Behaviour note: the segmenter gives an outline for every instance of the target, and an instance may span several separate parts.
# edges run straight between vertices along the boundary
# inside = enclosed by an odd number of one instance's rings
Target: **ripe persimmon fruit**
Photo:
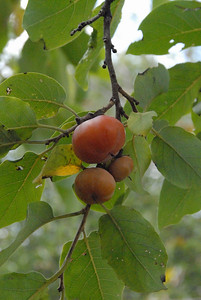
[[[99,163],[107,161],[117,154],[124,144],[125,142],[125,132],[123,124],[120,121],[113,117],[101,115],[86,121],[80,124],[75,130],[72,137],[72,141],[73,149],[77,157],[81,160],[87,163]]]
[[[109,172],[104,169],[100,168],[87,168],[78,174],[75,180],[74,187],[75,192],[78,197],[83,201],[88,204],[95,204],[102,203],[111,199],[114,193],[116,185],[115,181],[113,177]]]
[[[129,176],[132,171],[134,167],[133,160],[128,156],[124,156],[117,158],[113,160],[109,166],[108,170],[110,173],[114,178],[116,182],[119,182],[123,180],[127,177]]]

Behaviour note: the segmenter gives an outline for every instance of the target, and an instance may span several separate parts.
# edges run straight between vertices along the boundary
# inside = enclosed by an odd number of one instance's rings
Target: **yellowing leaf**
[[[50,169],[51,175],[52,176],[56,175],[57,176],[61,176],[72,175],[78,172],[79,172],[80,168],[79,166],[71,165],[70,163],[70,165],[58,167],[57,169],[51,171]]]
[[[40,173],[34,180],[35,183],[41,183],[43,178],[44,179],[49,177],[58,176],[65,176],[72,175],[78,173],[81,168],[81,160],[78,159],[75,155],[71,144],[67,144],[67,145],[62,144],[57,146],[56,146],[52,151]]]

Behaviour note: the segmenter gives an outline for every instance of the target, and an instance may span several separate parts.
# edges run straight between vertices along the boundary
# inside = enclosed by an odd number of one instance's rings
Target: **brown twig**
[[[57,220],[69,218],[75,216],[81,215],[82,214],[84,215],[86,211],[86,207],[84,208],[79,211],[75,212],[62,215],[56,216],[55,216],[53,220]]]
[[[134,112],[138,112],[138,109],[137,111],[136,105],[140,104],[139,103],[136,99],[128,94],[123,90],[121,86],[119,86],[118,89],[119,93],[126,98],[129,102],[132,108],[132,109]]]
[[[85,208],[85,209],[82,221],[80,225],[73,241],[66,257],[62,265],[62,266],[59,271],[59,275],[58,278],[60,278],[60,285],[58,289],[59,292],[63,293],[64,291],[63,278],[63,274],[67,266],[70,261],[71,257],[76,245],[81,234],[83,232],[86,221],[90,208],[91,205],[89,204],[87,204]]]
[[[121,115],[122,109],[119,96],[118,89],[119,86],[117,80],[112,60],[112,56],[111,52],[115,50],[113,45],[111,41],[110,26],[112,18],[112,16],[110,6],[113,1],[111,0],[106,0],[104,5],[104,35],[103,40],[105,44],[105,58],[104,65],[108,67],[112,89],[112,97],[116,107],[116,118],[120,120],[121,119]]]
[[[126,117],[125,113],[122,108],[119,96],[119,85],[117,81],[116,75],[113,64],[112,59],[112,52],[116,54],[117,51],[111,41],[110,27],[112,18],[111,9],[110,10],[111,3],[115,0],[105,0],[105,1],[101,9],[97,15],[87,21],[81,22],[76,29],[74,29],[71,33],[71,35],[74,35],[77,31],[81,31],[85,26],[91,24],[101,17],[103,16],[104,18],[104,35],[103,40],[105,44],[105,60],[103,65],[103,69],[104,68],[108,67],[109,74],[112,88],[112,100],[115,104],[116,108],[116,118],[120,120],[122,114]]]
[[[85,225],[86,221],[90,208],[91,205],[89,204],[87,204],[85,208],[85,212],[81,223],[79,227],[75,237],[73,241],[66,257],[62,265],[61,269],[65,269],[70,259],[74,249],[83,230]],[[62,271],[61,275],[63,273]]]
[[[102,16],[103,16],[104,11],[102,8],[97,15],[86,21],[81,22],[76,29],[72,30],[71,32],[71,36],[73,36],[76,32],[81,31],[85,26],[86,28],[86,26],[91,24],[97,20]]]
[[[59,293],[61,293],[64,289],[63,277],[63,273],[58,277],[60,280],[60,284],[57,290],[58,290]]]
[[[88,25],[89,25],[93,23],[101,17],[104,16],[105,12],[107,8],[107,6],[106,1],[105,1],[97,15],[96,15],[93,17],[87,20],[80,23],[77,27],[78,28],[73,29],[70,34],[72,36],[77,32],[82,30],[82,29]],[[114,0],[110,0],[111,4]],[[115,52],[115,49],[114,50]]]
[[[86,221],[90,208],[91,205],[89,204],[87,204],[84,210],[84,213],[82,221],[80,225],[73,241],[67,255],[66,256],[64,261],[60,269],[57,273],[58,274],[57,278],[60,278],[64,271],[65,271],[66,267],[70,260],[74,249],[83,230],[85,225]],[[55,273],[54,277],[56,275]]]

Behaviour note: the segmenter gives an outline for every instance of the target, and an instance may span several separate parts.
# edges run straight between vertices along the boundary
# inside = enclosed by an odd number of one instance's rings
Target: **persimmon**
[[[110,159],[117,154],[124,144],[125,142],[125,132],[123,124],[118,120],[113,117],[102,115],[86,121],[80,124],[75,130],[73,134],[72,141],[73,149],[77,157],[81,160],[87,163],[98,163],[105,162]]]
[[[109,166],[108,170],[110,173],[114,178],[116,182],[119,182],[123,180],[127,177],[129,176],[132,171],[134,167],[133,160],[128,156],[124,156],[117,158],[113,160]]]
[[[93,204],[102,203],[111,199],[115,190],[116,185],[115,181],[113,177],[109,172],[104,169],[100,168],[87,168],[78,174],[75,180],[74,187],[75,192],[79,198],[83,201],[88,204]]]

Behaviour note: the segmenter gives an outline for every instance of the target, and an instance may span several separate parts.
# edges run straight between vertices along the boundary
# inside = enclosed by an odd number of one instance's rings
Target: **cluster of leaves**
[[[131,190],[141,194],[145,193],[142,179],[152,160],[165,179],[161,190],[158,217],[158,225],[160,229],[168,225],[178,223],[184,215],[195,213],[201,209],[200,198],[201,194],[199,186],[201,182],[201,121],[200,116],[201,62],[178,64],[168,70],[162,65],[147,70],[136,77],[134,84],[134,96],[139,102],[139,112],[133,112],[128,102],[124,108],[129,117],[127,121],[127,141],[123,151],[132,157],[135,167],[129,179],[119,184],[114,196],[106,205],[106,214],[99,219],[99,230],[78,241],[64,273],[64,285],[67,299],[89,299],[94,296],[99,299],[120,299],[124,285],[137,292],[151,292],[164,289],[165,271],[167,256],[164,246],[151,224],[137,211],[122,204]],[[55,217],[49,204],[40,201],[44,186],[44,178],[51,177],[53,181],[58,180],[76,173],[81,169],[81,162],[74,155],[71,145],[71,134],[76,125],[76,118],[88,113],[78,114],[66,105],[68,101],[65,90],[57,80],[42,74],[55,60],[57,50],[66,55],[75,67],[75,79],[84,90],[88,87],[87,74],[99,58],[103,45],[103,22],[102,17],[93,23],[91,37],[82,32],[71,37],[70,32],[81,22],[97,14],[101,7],[93,8],[96,1],[55,1],[29,0],[24,16],[23,25],[30,38],[24,46],[21,67],[25,73],[14,75],[2,82],[0,86],[0,154],[3,158],[9,151],[23,144],[44,145],[43,151],[37,155],[34,151],[26,152],[20,160],[14,161],[4,160],[0,166],[0,228],[27,218],[24,227],[10,246],[0,252],[0,266],[5,262],[30,234],[48,222],[71,216],[70,214]],[[134,43],[129,46],[127,53],[132,55],[149,54],[166,54],[172,45],[181,42],[187,47],[201,45],[200,35],[201,3],[194,1],[172,1],[155,8],[144,20],[140,26],[143,33],[143,40]],[[12,273],[0,276],[0,299],[14,299],[17,294],[18,299],[36,299],[43,294],[47,287],[63,273],[62,267],[73,243],[69,242],[63,248],[60,261],[61,269],[48,280],[40,273],[33,272],[26,274]],[[113,17],[111,25],[112,36],[120,21],[124,0],[114,0],[111,6]],[[42,47],[48,52],[44,54],[41,73],[34,69],[34,62],[30,61],[31,51],[42,52]],[[194,126],[192,133],[175,125],[185,114],[191,114]],[[74,115],[55,126],[51,122],[52,118],[62,109],[69,111]],[[48,130],[48,138],[35,141],[32,136],[36,130]],[[59,82],[59,71],[54,66],[51,71]],[[104,211],[95,204],[91,209]]]

